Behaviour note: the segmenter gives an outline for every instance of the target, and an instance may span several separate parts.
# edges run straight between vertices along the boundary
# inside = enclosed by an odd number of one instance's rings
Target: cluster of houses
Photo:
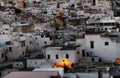
[[[70,78],[111,78],[111,77],[115,78],[120,77],[119,70],[120,72],[120,49],[119,51],[120,43],[120,39],[119,41],[120,35],[120,17],[114,17],[114,13],[112,9],[112,4],[110,0],[60,0],[62,1],[56,0],[5,0],[1,0],[0,5],[1,6],[0,11],[0,71],[0,75],[4,78],[18,78],[18,76],[25,78],[39,78],[41,75],[41,78]]]

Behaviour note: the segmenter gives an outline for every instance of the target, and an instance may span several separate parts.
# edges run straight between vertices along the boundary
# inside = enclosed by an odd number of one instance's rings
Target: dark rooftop
[[[104,31],[95,31],[91,30],[87,30],[86,29],[85,34],[101,34],[106,32]]]
[[[82,46],[80,45],[71,44],[65,45],[60,45],[56,44],[53,44],[46,46],[43,48],[54,47],[62,47],[61,50],[75,50],[76,48]]]
[[[42,55],[36,55],[38,56],[27,58],[30,59],[44,59],[44,55],[40,54]]]
[[[17,59],[15,60],[13,61],[15,62],[26,62],[26,59]]]
[[[74,50],[78,47],[80,47],[80,45],[75,45],[77,46],[71,45],[67,45],[69,46],[64,46],[60,49],[63,50]]]

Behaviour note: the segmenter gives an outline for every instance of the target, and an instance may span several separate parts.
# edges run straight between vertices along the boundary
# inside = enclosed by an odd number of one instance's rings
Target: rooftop
[[[73,46],[69,45],[68,46],[64,46],[60,49],[63,50],[74,50],[78,47],[80,47],[80,45]]]
[[[49,78],[51,76],[58,76],[58,72],[54,71],[50,71],[42,72],[44,71],[38,72],[33,72],[27,71],[29,72],[20,71],[22,72],[13,72],[1,78]]]
[[[53,50],[51,49],[58,50],[75,50],[76,48],[81,46],[82,45],[70,44],[69,43],[66,45],[51,45],[44,47],[48,49],[46,50]]]
[[[102,34],[106,32],[104,31],[97,31],[91,30],[87,30],[86,29],[85,34]]]
[[[26,58],[29,59],[39,59],[44,60],[44,55],[40,54],[34,57]]]

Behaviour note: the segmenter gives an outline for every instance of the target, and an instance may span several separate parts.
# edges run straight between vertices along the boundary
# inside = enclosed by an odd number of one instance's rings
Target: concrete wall
[[[45,37],[44,35],[43,39],[40,35],[36,35],[35,37],[34,35],[36,46],[37,49],[40,49],[46,45],[50,45],[53,41],[52,40],[51,41],[49,37]]]
[[[47,62],[45,60],[41,59],[27,59],[27,63],[26,61],[27,65],[27,68],[39,68],[42,63]]]
[[[12,66],[14,67],[12,68],[24,68],[25,66],[23,62],[13,62]]]
[[[35,40],[32,36],[28,36],[25,42],[27,50],[29,51],[27,52],[31,51],[34,51],[36,48]]]
[[[19,46],[8,46],[6,47],[8,60],[12,60],[17,59],[24,56],[23,53],[23,52],[27,52],[24,50],[26,49]],[[12,49],[12,51],[9,51],[9,47],[13,48]]]
[[[76,73],[78,76],[78,78],[98,78],[98,73]],[[108,74],[103,74],[103,78],[109,78],[110,75]]]
[[[109,38],[104,38],[99,35],[85,35],[86,45],[86,49],[88,52],[92,52],[93,54],[93,55],[101,57],[105,60],[110,62],[114,62],[117,57],[117,56],[120,56],[120,55],[118,55],[117,54],[118,52],[116,46],[116,41],[113,41]],[[90,41],[94,41],[94,47],[93,50],[90,46]],[[105,46],[105,42],[109,42],[109,45]]]
[[[46,50],[46,57],[47,59],[47,55],[50,55],[50,60],[52,60],[54,62],[59,62],[65,59],[66,59],[66,54],[70,55],[69,56],[69,59],[68,59],[71,63],[75,63],[76,61],[76,54],[75,50]],[[59,58],[57,59],[56,60],[56,56],[57,54]]]

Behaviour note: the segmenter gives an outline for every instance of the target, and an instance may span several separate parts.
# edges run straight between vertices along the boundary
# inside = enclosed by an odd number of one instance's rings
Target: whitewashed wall
[[[46,50],[46,59],[48,54],[49,56],[50,54],[50,60],[52,60],[54,62],[58,62],[62,60],[66,59],[66,54],[69,54],[69,59],[68,59],[71,63],[75,63],[76,61],[76,56],[77,58],[75,50],[52,50],[48,49],[50,50]],[[59,59],[56,59],[56,56],[58,53]]]
[[[39,68],[41,64],[47,62],[43,59],[27,59],[27,63],[26,61],[27,65],[27,68]]]
[[[77,73],[78,77],[79,78],[98,78],[98,73]],[[103,78],[109,78],[110,75],[108,74],[103,74]]]
[[[117,52],[118,54],[116,46],[116,41],[111,41],[110,38],[104,38],[99,35],[85,35],[86,45],[86,49],[88,52],[92,52],[93,54],[93,55],[101,57],[105,60],[110,62],[114,62],[117,57],[118,56],[120,56],[120,55],[118,55],[117,56]],[[90,41],[94,41],[94,49],[91,49],[90,46]],[[107,46],[106,47],[104,42],[109,42],[109,45]]]

